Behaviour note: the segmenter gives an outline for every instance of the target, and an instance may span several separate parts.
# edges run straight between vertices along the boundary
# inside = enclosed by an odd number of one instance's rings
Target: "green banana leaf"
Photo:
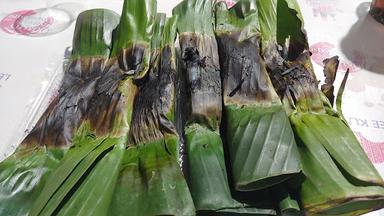
[[[304,50],[308,50],[309,46],[307,41],[307,37],[305,32],[303,18],[300,11],[299,6],[296,0],[277,0],[265,1],[257,1],[260,30],[262,37],[263,54],[265,54],[266,49],[270,46],[274,46],[275,42],[284,47],[284,56],[290,60],[295,60]]]
[[[186,0],[177,5],[173,10],[173,14],[178,17],[177,28],[179,35],[179,40],[181,51],[182,67],[187,67],[183,73],[188,79],[192,94],[189,93],[188,110],[189,121],[203,124],[210,129],[214,130],[218,130],[219,125],[221,118],[221,92],[220,69],[216,42],[213,30],[212,21],[212,6],[213,2],[201,0]]]
[[[288,184],[280,184],[275,186],[271,189],[271,191],[274,199],[278,209],[279,215],[286,216],[294,216],[301,215],[303,214],[299,205],[298,199],[295,193],[297,189]]]
[[[108,58],[110,52],[112,32],[118,22],[118,15],[111,11],[100,9],[96,9],[83,12],[79,16],[75,30],[74,41],[74,47],[80,47],[85,50],[78,52],[73,52],[77,55],[86,55],[89,53],[96,55],[95,59],[100,58],[96,51],[101,50],[99,43],[104,43],[108,44],[108,51],[104,51],[106,58],[103,59],[104,63],[103,67],[96,67],[98,74],[96,78],[97,82],[94,88],[94,93],[89,101],[90,106],[86,111],[86,120],[79,129],[73,141],[73,146],[68,152],[60,163],[59,167],[53,172],[42,192],[36,200],[31,210],[30,215],[50,215],[55,212],[64,204],[64,200],[72,195],[74,190],[86,176],[100,158],[99,157],[109,151],[117,140],[108,140],[106,135],[108,128],[112,128],[111,116],[121,116],[108,110],[116,111],[115,103],[120,94],[115,92],[114,82],[110,82],[110,84],[107,88],[110,93],[105,93],[105,77],[111,75],[105,72],[106,68],[110,68]],[[92,59],[90,62],[81,62],[81,64],[87,65],[93,71],[97,65]],[[120,76],[115,76],[114,81],[118,80]],[[102,101],[99,99],[110,99]],[[93,43],[85,44],[89,41]],[[105,118],[100,119],[101,115]],[[107,23],[115,23],[113,25]],[[83,40],[83,43],[78,42]],[[81,60],[85,59],[82,56]]]
[[[80,186],[76,188],[76,191],[63,206],[58,212],[57,215],[80,215],[78,216],[87,215],[107,215],[109,206],[112,199],[113,193],[116,183],[119,170],[125,147],[124,142],[115,139],[107,140],[104,143],[119,143],[99,161],[91,171],[84,182]],[[48,202],[48,207],[50,207]]]
[[[118,107],[124,107],[127,111],[121,109],[116,111],[116,116],[122,116],[122,118],[117,118],[116,124],[121,126],[115,126],[114,130],[120,127],[120,132],[116,134],[112,132],[106,137],[101,136],[96,140],[101,142],[100,147],[95,149],[86,156],[81,161],[70,174],[65,181],[49,199],[49,201],[45,206],[41,214],[46,215],[56,214],[63,215],[108,215],[108,210],[113,194],[125,150],[127,139],[126,135],[128,130],[127,120],[130,115],[129,110],[133,110],[128,106],[132,106],[133,96],[136,91],[131,79],[129,79],[119,84],[119,85],[127,88],[127,92],[121,91],[120,99]],[[90,198],[89,194],[95,195]],[[61,166],[66,167],[66,163]]]
[[[59,165],[60,161],[67,152],[71,152],[73,144],[79,134],[85,139],[91,138],[87,136],[91,133],[79,132],[80,125],[84,124],[87,120],[87,111],[97,83],[97,78],[105,65],[109,53],[111,42],[108,38],[118,21],[118,17],[114,12],[103,10],[96,10],[93,12],[84,12],[79,17],[77,26],[75,32],[71,62],[69,67],[64,76],[58,95],[49,106],[31,132],[24,140],[13,156],[8,158],[0,164],[0,186],[0,215],[27,215],[33,203],[38,197],[40,193],[50,180],[50,176]],[[103,24],[103,27],[95,26],[85,20],[99,17],[99,21]],[[78,43],[79,40],[87,41],[87,43]],[[18,162],[23,160],[23,164]]]
[[[187,82],[183,87],[187,89],[186,101],[188,108],[182,112],[186,114],[188,120],[185,126],[185,140],[187,160],[188,178],[188,182],[194,203],[197,211],[203,211],[210,210],[215,211],[223,208],[240,206],[240,203],[235,202],[231,196],[225,167],[222,143],[218,132],[221,115],[221,86],[219,66],[217,51],[217,44],[214,36],[212,24],[212,2],[200,0],[183,1],[173,9],[173,15],[178,17],[177,26],[181,51],[182,65],[182,75]],[[202,151],[204,146],[212,150],[209,151]],[[217,173],[211,176],[212,172]]]
[[[177,161],[178,153],[178,137],[174,123],[175,85],[176,65],[174,41],[176,37],[176,17],[165,20],[165,14],[158,14],[154,23],[151,52],[151,66],[143,82],[136,82],[138,92],[135,97],[134,102],[131,125],[128,137],[128,149],[126,150],[109,211],[109,215],[127,215],[128,211],[130,215],[195,215],[195,208],[188,187]]]
[[[135,0],[131,1],[125,0],[123,6],[123,10],[120,21],[115,33],[114,42],[111,55],[112,58],[117,57],[119,64],[119,66],[124,73],[128,75],[134,75],[134,78],[140,79],[144,77],[150,67],[151,45],[151,36],[153,29],[153,25],[156,14],[156,6],[157,8],[156,0],[145,0],[139,1]]]
[[[188,127],[185,132],[186,136],[187,150],[188,160],[191,165],[189,167],[189,173],[190,179],[189,184],[195,204],[198,208],[198,210],[216,210],[228,208],[228,206],[240,208],[242,205],[232,198],[225,170],[224,152],[222,147],[222,143],[219,133],[208,130],[205,127],[195,124]]]
[[[55,150],[33,149],[27,151],[21,152],[20,147],[17,152],[0,163],[0,194],[0,215],[16,215],[18,216],[27,215],[33,201],[41,191],[49,175],[57,166],[62,157],[63,152],[59,149]],[[26,154],[24,157],[22,153]]]
[[[303,206],[309,214],[338,215],[358,215],[384,207],[384,188],[367,182],[357,182],[353,179],[349,178],[345,170],[327,150],[325,142],[330,141],[318,137],[323,136],[333,137],[328,134],[331,130],[336,130],[336,127],[329,127],[320,119],[329,118],[337,118],[325,115],[316,115],[304,113],[302,114],[295,114],[290,117],[295,131],[299,138],[301,156],[303,163],[303,168],[307,177],[303,184],[300,194]],[[316,118],[317,127],[322,127],[321,133],[308,124],[308,118]],[[351,131],[344,129],[340,137],[347,139],[354,137]],[[345,145],[345,143],[336,143],[339,145]],[[353,164],[353,160],[349,162]],[[361,164],[354,164],[358,166]]]
[[[61,197],[66,197],[55,210],[58,203],[54,205],[48,203],[42,212],[48,214],[52,213],[62,215],[105,215],[109,214],[109,207],[111,202],[115,196],[115,187],[119,188],[118,182],[120,170],[124,156],[126,142],[130,145],[142,141],[134,139],[142,135],[143,130],[140,130],[143,124],[139,126],[142,114],[147,114],[149,108],[156,108],[156,106],[162,105],[162,111],[168,112],[166,104],[156,104],[160,97],[155,100],[155,107],[147,107],[146,101],[148,94],[158,90],[157,88],[151,90],[151,85],[160,80],[153,80],[145,85],[141,83],[135,83],[129,78],[119,82],[114,73],[124,73],[118,64],[118,59],[112,57],[109,62],[102,77],[98,88],[100,92],[108,94],[103,98],[105,102],[111,101],[109,105],[100,104],[96,101],[94,111],[109,113],[114,97],[109,96],[111,91],[113,96],[117,90],[118,93],[116,97],[118,101],[116,106],[118,111],[110,133],[110,137],[104,138],[103,143],[111,143],[115,146],[112,151],[99,154],[101,158],[94,162],[90,168],[81,164],[89,162],[86,157],[71,174],[50,201],[54,200],[59,201]],[[156,19],[153,32],[151,44],[153,47],[153,64],[159,63],[159,47],[162,29],[164,22],[165,15],[159,15]],[[189,192],[175,159],[172,166],[179,172],[180,191],[188,194],[181,196],[188,204],[188,198]],[[165,136],[165,140],[169,143],[166,149],[163,145],[164,150],[176,149],[176,141],[171,137]],[[142,162],[147,161],[153,162],[154,157],[152,153],[141,153],[141,149],[139,153]],[[162,185],[162,178],[150,183],[154,186],[154,190],[162,191],[158,188]],[[168,87],[169,83],[163,83],[171,75],[166,73],[161,81],[162,87]],[[162,130],[172,130],[167,122],[161,121],[162,125]],[[151,130],[154,128],[146,128],[148,133],[153,133],[158,134],[158,130]],[[101,125],[99,119],[90,122],[97,126]],[[165,93],[160,96],[171,98],[169,95],[164,94],[168,91],[162,89]],[[163,204],[152,208],[155,212],[156,208],[164,208]],[[131,121],[130,132],[128,129],[127,121]],[[165,179],[172,184],[174,179]],[[133,12],[125,10],[124,8],[123,14]],[[154,67],[154,72],[157,72],[158,67]],[[187,210],[191,205],[185,205]],[[168,199],[172,199],[171,192]],[[89,198],[89,194],[96,195]],[[192,201],[189,197],[190,203],[193,207]],[[126,205],[119,205],[120,209]],[[102,123],[109,120],[101,120]],[[173,176],[178,176],[176,172]],[[161,209],[157,209],[162,214]],[[164,178],[168,178],[167,174]],[[176,198],[180,201],[180,197]],[[150,173],[157,171],[153,170]]]
[[[90,123],[92,128],[96,128],[96,138],[110,147],[102,151],[94,150],[90,155],[96,155],[98,160],[89,160],[86,156],[78,165],[56,192],[55,194],[51,194],[50,202],[48,202],[42,212],[48,215],[52,213],[62,215],[107,215],[113,196],[128,139],[129,123],[131,121],[134,103],[135,98],[137,94],[137,87],[134,83],[132,78],[136,77],[137,73],[141,73],[145,70],[147,61],[136,61],[138,57],[142,58],[143,52],[134,49],[139,44],[138,40],[149,41],[152,30],[148,33],[147,30],[152,27],[154,17],[150,16],[148,20],[143,20],[142,14],[136,14],[138,9],[143,10],[145,15],[153,13],[154,1],[138,1],[131,4],[125,3],[119,25],[116,29],[113,38],[111,57],[100,78],[96,90],[98,94],[92,98],[92,106],[89,112]],[[137,67],[132,74],[126,72],[126,65],[122,65],[120,59],[116,57],[116,54],[124,54],[128,48],[135,51],[125,56],[130,63],[134,63],[133,67]],[[132,30],[132,25],[135,26],[140,24],[142,29]],[[131,22],[132,14],[136,17],[136,22]],[[131,34],[126,34],[126,29],[131,29]],[[149,50],[150,46],[144,48]],[[92,194],[95,196],[88,196]]]
[[[146,186],[141,177],[141,173],[139,169],[139,165],[138,152],[136,147],[129,147],[124,153],[124,155],[121,167],[119,173],[111,203],[108,211],[110,215],[122,216],[127,214],[129,212],[130,215],[144,215],[147,207],[145,205],[147,204],[146,199],[145,192]]]
[[[274,209],[260,209],[253,206],[248,206],[233,199],[227,176],[227,172],[224,157],[223,143],[220,137],[219,129],[221,122],[222,108],[220,68],[217,43],[213,29],[213,2],[201,0],[184,0],[173,9],[173,14],[178,17],[177,27],[179,33],[179,37],[181,61],[181,79],[185,81],[183,88],[185,88],[185,95],[181,96],[186,105],[184,110],[181,111],[185,116],[186,121],[184,127],[185,135],[186,171],[188,178],[188,182],[194,203],[198,214],[217,215],[224,215],[222,214],[234,215],[244,213],[251,215],[275,215]]]
[[[124,154],[124,160],[120,172],[114,193],[113,200],[109,209],[109,215],[142,215],[195,215],[195,210],[193,204],[187,185],[174,156],[169,154],[164,140],[160,140],[138,147],[129,147]]]
[[[359,215],[383,207],[383,181],[364,152],[356,138],[339,113],[332,109],[331,103],[327,98],[318,88],[318,84],[311,65],[306,37],[303,27],[303,21],[297,3],[293,0],[279,0],[270,2],[264,1],[258,1],[260,26],[262,34],[266,36],[263,40],[263,54],[267,64],[272,81],[284,104],[294,130],[299,146],[299,150],[302,161],[304,173],[307,177],[302,186],[300,193],[301,201],[305,211],[309,214],[336,215]],[[336,66],[333,70],[337,70]]]
[[[213,132],[198,124],[193,124],[186,128],[186,139],[185,137],[188,161],[190,165],[188,170],[190,178],[189,179],[189,185],[195,205],[198,208],[199,214],[206,215],[276,215],[275,210],[268,206],[257,206],[247,203],[247,200],[238,201],[232,197],[231,189],[228,182],[224,158],[224,153],[220,136],[217,132]],[[241,194],[238,199],[244,198]],[[253,196],[250,200],[255,200]]]
[[[47,179],[47,183],[35,201],[29,214],[32,215],[39,215],[44,208],[47,204],[49,200],[50,204],[45,211],[50,213],[46,215],[50,215],[61,202],[64,197],[81,177],[85,171],[81,172],[77,175],[72,174],[72,176],[77,176],[74,182],[66,180],[76,168],[78,171],[78,167],[84,167],[79,165],[80,163],[84,164],[83,159],[86,158],[91,158],[85,165],[86,169],[89,168],[96,159],[98,155],[94,156],[89,155],[94,152],[95,149],[103,149],[105,152],[105,148],[99,148],[102,143],[99,140],[83,139],[90,144],[83,146],[78,147],[80,148],[72,148],[63,158],[60,162],[58,166]],[[55,193],[59,188],[67,191],[63,194],[64,193],[55,194]],[[66,187],[67,182],[72,182],[71,187]],[[52,197],[54,193],[56,197]],[[59,196],[59,199],[55,198]]]
[[[114,142],[103,141],[103,143],[97,140],[92,143],[88,144],[88,146],[93,147],[96,145],[95,149],[91,151],[85,148],[77,151],[73,151],[66,155],[60,163],[59,167],[54,170],[47,181],[49,184],[44,189],[41,193],[38,198],[35,202],[30,215],[49,215],[53,214],[58,207],[63,201],[75,186],[82,177],[87,170],[91,170],[91,167],[100,155],[109,149],[113,146]],[[52,184],[52,182],[57,182],[63,184]],[[83,153],[87,153],[87,155],[83,157]]]
[[[346,124],[338,118],[327,115],[310,115],[302,117],[302,121],[310,127],[318,135],[317,139],[320,140],[324,147],[339,165],[345,169],[347,174],[352,178],[351,181],[361,182],[361,183],[365,182],[376,185],[383,186],[383,182],[373,165],[369,160],[356,137]],[[352,162],[350,158],[354,158]]]
[[[229,147],[233,176],[236,189],[246,191],[263,189],[287,180],[294,176],[300,176],[301,170],[299,156],[293,133],[288,118],[268,76],[265,64],[260,55],[260,48],[259,44],[261,40],[259,31],[256,0],[241,0],[228,10],[224,3],[219,3],[216,8],[216,35],[218,42],[220,63],[223,80],[223,89],[225,121],[225,132],[223,136]]]

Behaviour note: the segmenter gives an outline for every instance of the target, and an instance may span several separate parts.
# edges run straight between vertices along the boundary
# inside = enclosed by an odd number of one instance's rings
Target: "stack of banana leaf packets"
[[[156,0],[125,0],[121,15],[107,9],[90,9],[79,14],[74,31],[70,64],[66,69],[59,93],[30,132],[11,156],[0,162],[0,215],[15,216],[61,215],[66,216],[119,216],[186,215],[359,215],[384,207],[384,183],[341,114],[342,93],[346,83],[348,71],[335,100],[333,85],[339,61],[337,57],[324,60],[325,83],[320,89],[312,67],[306,33],[298,4],[295,0],[239,0],[230,8],[223,1],[205,0],[183,0],[173,9],[171,18],[157,12]]]

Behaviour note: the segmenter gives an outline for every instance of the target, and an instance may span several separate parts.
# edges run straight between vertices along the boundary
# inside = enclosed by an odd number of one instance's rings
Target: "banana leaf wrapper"
[[[77,25],[73,42],[73,49],[70,64],[64,75],[63,81],[59,90],[59,94],[48,107],[33,129],[22,142],[14,154],[0,163],[0,215],[27,215],[33,203],[37,198],[49,180],[51,173],[58,167],[60,162],[67,153],[71,152],[75,141],[81,138],[93,140],[90,130],[86,132],[79,128],[86,128],[81,126],[87,122],[87,113],[89,109],[90,101],[94,94],[98,78],[105,67],[110,50],[110,38],[104,38],[111,34],[118,21],[118,15],[110,11],[104,10],[95,10],[93,13],[85,12],[80,15],[77,21]],[[92,17],[98,17],[97,21],[103,24],[102,28],[97,27],[86,21],[86,20]],[[86,39],[87,43],[78,43]],[[83,26],[85,30],[81,30],[80,26]],[[90,33],[92,30],[94,34]]]
[[[55,193],[46,205],[42,212],[47,215],[53,214],[64,215],[108,215],[110,206],[118,179],[124,156],[129,134],[136,98],[139,90],[134,80],[139,80],[140,76],[145,75],[148,68],[148,54],[151,47],[151,33],[157,33],[153,29],[156,1],[133,1],[124,3],[122,15],[118,26],[115,30],[113,36],[113,46],[108,63],[97,87],[98,98],[94,98],[90,114],[98,114],[98,118],[94,119],[90,124],[102,127],[98,132],[107,134],[97,138],[102,138],[102,146],[107,146],[106,151],[98,153],[96,160],[91,160],[84,158]],[[137,15],[137,11],[144,12]],[[106,125],[106,121],[112,123]]]
[[[113,47],[111,53],[111,57],[116,58],[120,68],[125,74],[133,76],[134,79],[139,79],[143,78],[149,69],[151,56],[151,36],[153,31],[157,5],[156,0],[130,1],[125,0],[123,6],[123,10],[119,24],[114,34],[115,34]]]
[[[278,212],[278,215],[287,216],[293,216],[304,215],[304,211],[302,210],[300,206],[299,199],[297,191],[298,191],[296,183],[292,185],[292,183],[288,182],[285,183],[276,185],[269,189],[269,191],[272,197],[274,205]]]
[[[213,17],[212,11],[213,7],[213,2],[200,0],[188,0],[182,2],[174,8],[173,12],[178,18],[177,26],[179,34],[179,40],[181,52],[181,68],[180,73],[184,84],[185,94],[182,99],[185,104],[185,110],[181,111],[186,117],[184,128],[185,134],[185,150],[187,157],[187,161],[186,170],[188,178],[188,183],[196,209],[198,214],[217,215],[227,214],[232,215],[241,214],[256,215],[275,214],[274,209],[258,209],[239,202],[232,198],[231,191],[229,186],[224,156],[223,144],[220,136],[219,129],[221,121],[222,109],[220,66],[219,62],[218,49],[212,25]]]
[[[330,101],[318,88],[318,84],[311,65],[306,37],[303,27],[303,21],[296,1],[290,0],[280,0],[268,2],[258,2],[261,31],[265,37],[263,53],[267,63],[272,81],[284,104],[297,139],[304,172],[306,178],[300,190],[301,203],[307,214],[314,215],[359,215],[383,207],[383,181],[368,158],[351,130],[343,119],[341,114],[333,110]],[[288,42],[281,43],[288,38]],[[333,70],[338,70],[335,66]]]
[[[242,0],[229,10],[223,2],[216,5],[216,35],[218,43],[221,71],[223,80],[224,116],[224,124],[225,131],[223,136],[228,145],[233,177],[236,190],[244,191],[259,190],[281,183],[295,176],[300,176],[301,168],[299,155],[291,126],[278,96],[273,87],[266,70],[266,66],[260,54],[260,37],[257,12],[256,1],[250,0]]]
[[[136,83],[138,87],[138,92],[135,99],[127,150],[125,151],[123,163],[121,168],[112,203],[109,210],[110,215],[132,215],[195,215],[195,208],[187,184],[177,161],[178,157],[178,146],[179,138],[174,123],[175,98],[176,54],[174,43],[176,36],[176,17],[165,20],[165,14],[158,14],[154,27],[155,31],[152,38],[151,65],[146,77],[141,81]]]
[[[217,132],[210,131],[198,124],[194,124],[186,128],[186,135],[185,139],[186,143],[188,161],[190,165],[188,170],[189,174],[189,185],[196,207],[199,206],[198,215],[277,215],[273,207],[272,202],[265,194],[258,194],[247,197],[242,194],[238,194],[233,198],[231,189],[228,182],[224,158],[224,153],[220,136]]]
[[[368,162],[365,157],[358,155],[364,153],[354,135],[346,125],[338,118],[326,115],[319,115],[297,114],[290,117],[295,129],[296,134],[300,134],[299,139],[301,144],[299,149],[302,156],[303,166],[307,178],[304,182],[300,193],[302,204],[308,214],[337,215],[360,215],[376,209],[382,208],[384,204],[384,188],[371,181],[378,181],[379,176],[370,177],[369,175],[375,174],[375,169]],[[350,167],[352,165],[364,167],[368,170],[363,173],[358,174],[367,178],[370,182],[358,180],[359,176],[355,176],[347,171],[341,164],[339,158],[348,158]],[[329,145],[335,146],[335,144],[348,146],[341,150],[351,154],[343,156],[338,156],[329,152]],[[336,131],[339,133],[333,139],[331,134]],[[313,123],[317,123],[317,127],[313,128]],[[335,124],[337,126],[330,126],[329,123]],[[338,148],[337,153],[343,152]],[[321,133],[318,127],[322,127]],[[347,151],[345,148],[352,148]]]
[[[195,215],[195,210],[194,205],[185,180],[175,157],[175,155],[171,155],[167,150],[169,144],[163,139],[158,141],[148,142],[144,145],[139,147],[129,147],[124,154],[124,160],[121,168],[113,198],[109,211],[109,215]]]
[[[211,22],[212,18],[212,2],[199,0],[197,1],[183,1],[173,9],[173,15],[178,17],[178,21],[177,26],[179,34],[179,40],[181,51],[181,63],[183,68],[181,72],[186,82],[184,87],[187,89],[185,98],[186,108],[183,112],[187,112],[187,123],[185,126],[185,138],[186,152],[188,163],[188,181],[194,203],[197,211],[222,209],[229,205],[231,207],[237,204],[232,198],[230,193],[224,161],[222,143],[218,132],[221,115],[221,84],[219,66],[217,51],[217,44],[214,36]],[[202,155],[200,149],[204,145],[212,149],[209,154]],[[215,172],[219,172],[219,175],[211,175],[216,177],[216,179],[211,179],[210,171]],[[217,162],[217,153],[221,153],[221,159],[219,164]],[[209,157],[216,161],[214,164],[208,162]],[[217,188],[211,190],[216,193],[210,193],[211,188],[209,186]],[[203,168],[211,165],[208,170]],[[205,144],[200,141],[207,141]]]

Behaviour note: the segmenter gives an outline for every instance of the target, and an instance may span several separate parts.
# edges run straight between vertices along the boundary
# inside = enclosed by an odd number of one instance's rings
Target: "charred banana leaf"
[[[328,99],[318,88],[318,84],[311,65],[306,37],[301,16],[296,1],[292,0],[278,0],[276,1],[258,1],[259,14],[261,30],[263,37],[263,54],[268,66],[272,81],[284,104],[297,139],[304,173],[307,177],[302,186],[300,194],[302,204],[307,214],[326,215],[359,215],[384,206],[384,194],[383,181],[366,155],[352,131],[337,112],[333,110]],[[335,66],[333,70],[338,70]]]
[[[29,215],[47,215],[58,214],[69,199],[82,191],[76,188],[80,186],[83,187],[83,182],[99,161],[107,153],[116,151],[114,147],[119,141],[119,137],[116,132],[113,132],[113,128],[121,122],[113,121],[119,114],[117,103],[121,95],[117,90],[117,84],[122,77],[119,73],[115,73],[112,80],[107,84],[105,82],[105,77],[111,77],[111,73],[106,73],[110,68],[109,58],[111,47],[112,30],[114,30],[118,23],[119,16],[115,13],[111,11],[100,9],[96,9],[83,12],[79,16],[76,26],[74,37],[74,47],[82,47],[81,52],[74,52],[74,54],[81,54],[85,55],[99,51],[93,55],[104,55],[104,64],[96,78],[97,81],[89,101],[81,101],[88,103],[89,107],[86,111],[85,120],[81,125],[73,141],[73,146],[64,157],[57,168],[53,171],[41,193],[34,203]],[[96,186],[87,192],[96,194],[90,200],[102,204],[85,209],[89,212],[103,212],[102,200],[109,200],[108,196],[98,196],[101,188]],[[99,54],[102,47],[103,42],[108,50],[103,53]],[[101,187],[106,188],[110,187],[107,182]],[[98,64],[90,64],[91,69]],[[82,64],[88,64],[85,60]],[[84,209],[78,213],[84,213]],[[109,23],[113,22],[113,26]],[[83,202],[87,202],[86,198]]]
[[[278,96],[268,76],[265,63],[260,55],[260,46],[261,36],[259,32],[257,9],[255,0],[242,0],[229,10],[228,10],[223,2],[218,4],[216,8],[216,35],[218,42],[221,71],[223,80],[223,90],[225,121],[224,125],[225,131],[222,138],[226,140],[229,150],[233,178],[236,190],[244,191],[259,190],[284,182],[294,176],[300,176],[301,168],[299,155],[291,126]]]
[[[187,108],[188,117],[185,129],[186,152],[188,161],[189,184],[193,200],[198,211],[205,210],[216,210],[228,207],[236,206],[236,202],[232,199],[227,179],[222,143],[219,134],[219,123],[221,119],[221,86],[219,65],[217,49],[217,44],[213,32],[212,21],[212,2],[201,0],[189,0],[182,2],[174,8],[173,14],[178,16],[177,28],[178,28],[182,62],[182,70],[183,76],[186,80],[187,98],[186,103],[188,103]]]
[[[115,190],[119,177],[126,150],[127,143],[129,142],[129,130],[133,127],[129,124],[132,121],[135,103],[139,89],[134,80],[139,80],[145,76],[149,67],[149,60],[151,45],[151,35],[153,31],[156,10],[156,1],[150,0],[146,1],[125,1],[119,24],[114,33],[113,38],[113,46],[107,68],[106,68],[98,86],[98,94],[104,97],[100,100],[93,100],[93,105],[89,115],[98,114],[98,116],[92,124],[102,127],[105,123],[104,120],[113,122],[106,127],[104,132],[108,132],[108,136],[103,140],[103,144],[110,144],[109,151],[98,156],[98,159],[87,172],[77,181],[75,190],[66,195],[65,202],[60,203],[60,207],[54,211],[59,215],[110,215],[109,208],[114,197]],[[78,176],[71,175],[67,179],[76,178]],[[89,194],[94,194],[90,198]],[[51,206],[48,202],[47,206]]]
[[[155,19],[157,3],[156,0],[144,0],[140,1],[134,0],[132,1],[124,0],[123,11],[119,25],[115,32],[114,43],[111,56],[118,59],[119,66],[125,74],[135,76],[133,77],[139,79],[143,78],[149,69],[150,65],[151,49],[151,36],[153,29],[153,24]]]
[[[171,18],[166,21],[165,14],[157,14],[152,36],[151,65],[147,74],[143,79],[136,82],[138,91],[135,97],[131,125],[128,140],[128,148],[125,152],[124,159],[116,187],[113,201],[110,210],[110,215],[133,215],[195,215],[195,208],[188,187],[177,161],[178,157],[177,151],[179,138],[174,123],[176,60],[176,54],[174,44],[176,37],[176,18]]]
[[[59,165],[70,155],[80,158],[85,157],[89,152],[101,145],[93,140],[92,131],[87,128],[88,111],[96,89],[98,78],[103,71],[109,56],[111,40],[110,36],[118,21],[118,15],[108,10],[95,10],[82,13],[79,17],[74,36],[72,56],[70,65],[65,73],[59,94],[49,106],[32,131],[25,139],[15,153],[0,164],[0,215],[27,215],[33,203],[44,188],[49,186],[53,174]],[[74,144],[80,140],[91,143],[90,145],[81,145]],[[67,176],[56,176],[56,181],[60,181]],[[73,150],[78,148],[82,150],[75,154]],[[94,23],[88,22],[92,19]]]
[[[256,209],[241,203],[232,198],[227,176],[223,146],[219,132],[219,126],[221,122],[222,109],[220,68],[217,44],[213,30],[212,16],[213,2],[201,0],[187,0],[182,2],[174,8],[173,14],[178,16],[178,25],[179,39],[181,51],[182,75],[185,81],[186,94],[185,96],[186,110],[182,111],[186,114],[185,137],[185,142],[186,148],[188,181],[194,203],[197,211],[201,214],[234,215],[243,213],[250,215],[273,215],[276,211],[269,209]]]

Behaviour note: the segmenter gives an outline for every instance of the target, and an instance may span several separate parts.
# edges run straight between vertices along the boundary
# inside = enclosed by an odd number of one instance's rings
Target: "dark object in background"
[[[371,6],[370,12],[369,12],[374,19],[382,24],[384,24],[384,0],[373,0]]]

